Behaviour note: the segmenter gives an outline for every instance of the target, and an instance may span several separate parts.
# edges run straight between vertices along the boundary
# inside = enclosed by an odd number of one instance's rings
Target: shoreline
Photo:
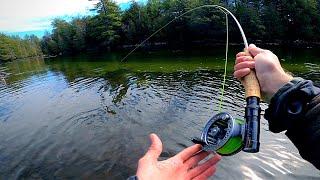
[[[170,44],[166,42],[160,42],[146,43],[136,50],[138,52],[142,50],[149,52],[159,51],[166,50],[171,50],[174,52],[182,52],[191,49],[199,50],[200,49],[207,49],[219,47],[225,47],[225,41],[216,41],[209,40],[205,41],[194,41],[189,44],[179,46]],[[18,60],[22,60],[30,58],[37,58],[50,59],[58,57],[76,56],[84,53],[87,54],[93,53],[94,54],[100,54],[114,51],[118,52],[129,51],[136,47],[136,46],[140,44],[127,44],[121,45],[111,50],[93,49],[88,49],[83,51],[79,53],[67,54],[47,55],[43,55],[28,57],[14,59],[6,60],[0,60],[0,64],[14,61]],[[252,41],[249,39],[250,44],[254,44],[261,47],[276,47],[280,46],[286,48],[298,48],[305,49],[320,48],[320,42],[310,42],[298,40],[294,41],[288,41],[276,40],[272,42],[263,42],[262,40],[258,40]],[[237,42],[230,42],[228,46],[241,46],[244,44]]]
[[[251,39],[247,40],[251,43],[248,44],[254,44],[264,46],[275,46],[294,47],[302,47],[300,46],[315,48],[320,47],[320,42],[311,42],[299,40],[292,41],[276,40],[271,42],[260,40],[249,40]],[[223,46],[227,45],[225,41],[220,41],[205,40],[201,41],[194,41],[189,44],[185,45],[185,47],[191,47],[200,45],[210,47]],[[170,46],[170,44],[166,42],[155,42],[153,43],[145,43],[145,45],[140,46],[142,47],[153,47]],[[140,44],[126,44],[121,46],[121,48],[125,49],[137,47],[136,46]],[[240,46],[244,44],[241,42],[230,42],[229,45],[232,46]]]

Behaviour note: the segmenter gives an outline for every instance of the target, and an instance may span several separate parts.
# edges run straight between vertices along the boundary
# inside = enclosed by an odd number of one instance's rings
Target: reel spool
[[[225,156],[229,156],[237,153],[243,149],[244,145],[244,141],[245,123],[243,120],[235,119],[228,113],[219,113],[211,118],[206,124],[202,132],[200,139],[193,139],[192,141],[203,146],[204,151],[212,152],[216,152],[221,155]]]

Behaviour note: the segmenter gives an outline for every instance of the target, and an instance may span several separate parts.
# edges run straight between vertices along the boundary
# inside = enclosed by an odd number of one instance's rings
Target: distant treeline
[[[104,52],[110,50],[117,49],[130,48],[145,39],[151,34],[170,21],[185,12],[195,7],[207,4],[218,4],[224,6],[234,13],[243,27],[250,42],[288,43],[286,44],[301,42],[311,43],[320,42],[320,0],[225,0],[221,1],[217,0],[149,0],[143,3],[138,3],[132,0],[131,5],[128,9],[121,11],[118,5],[113,0],[101,0],[96,5],[94,10],[97,14],[92,16],[73,18],[70,22],[59,18],[52,21],[53,30],[45,35],[40,42],[35,36],[31,36],[24,39],[8,37],[4,35],[0,35],[0,59],[5,60],[26,57],[40,54],[39,45],[44,55],[55,55],[76,54],[82,52],[93,51]],[[225,15],[216,9],[208,8],[203,8],[195,11],[180,18],[157,34],[147,42],[146,48],[156,44],[165,45],[172,49],[180,49],[194,45],[201,46],[225,42],[226,27],[225,29]],[[229,18],[230,30],[230,41],[237,43],[241,43],[241,37],[238,29],[232,19]]]
[[[43,55],[40,46],[40,39],[33,35],[29,36],[25,36],[25,37],[26,38],[22,39],[17,36],[10,36],[12,37],[2,34],[0,34],[0,62],[5,61],[19,59],[30,57],[41,56]]]
[[[249,39],[254,41],[259,40],[263,42],[283,42],[287,43],[298,42],[315,42],[320,40],[320,0],[225,0],[221,1],[217,0],[149,0],[144,3],[131,2],[131,7],[122,12],[115,2],[108,0],[104,0],[96,5],[97,15],[79,18],[75,18],[70,22],[60,19],[56,19],[52,22],[53,30],[51,34],[47,34],[42,40],[41,45],[44,54],[48,54],[55,55],[60,53],[65,54],[82,52],[88,50],[96,50],[104,51],[116,48],[122,48],[126,45],[136,45],[169,21],[190,9],[205,4],[218,4],[228,8],[236,15],[243,27]],[[187,46],[197,43],[200,44],[213,42],[224,42],[226,30],[225,25],[225,15],[217,10],[208,8],[204,8],[195,11],[177,20],[159,33],[149,41],[149,45],[158,42],[164,43],[171,47],[176,48]],[[230,20],[230,32],[232,41],[237,42],[241,42],[241,37],[233,21]]]

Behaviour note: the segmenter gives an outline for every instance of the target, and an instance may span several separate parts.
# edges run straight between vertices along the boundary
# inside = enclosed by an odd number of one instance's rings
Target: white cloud
[[[44,29],[49,28],[51,19],[58,16],[68,16],[83,15],[88,13],[89,9],[93,7],[93,2],[89,2],[88,0],[1,0],[0,5],[0,31],[16,32],[17,31],[30,31]]]
[[[85,15],[90,13],[89,9],[93,8],[93,4],[97,2],[97,0],[92,2],[87,0],[0,0],[0,32],[19,32],[43,30],[49,30],[51,27],[51,22],[53,18],[57,17],[66,16],[70,16]],[[119,4],[131,2],[131,0],[114,0]]]

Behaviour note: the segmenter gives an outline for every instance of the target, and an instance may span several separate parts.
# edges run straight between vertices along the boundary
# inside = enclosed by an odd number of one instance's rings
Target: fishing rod
[[[261,97],[259,84],[254,70],[252,69],[248,75],[241,79],[241,81],[245,89],[245,95],[246,103],[244,121],[242,120],[233,118],[228,112],[221,112],[213,116],[206,124],[201,134],[200,138],[194,138],[192,141],[203,146],[203,151],[216,152],[221,155],[226,156],[235,154],[242,150],[249,153],[255,153],[259,151],[260,141],[259,143],[260,131],[260,112],[261,114],[260,101]],[[187,11],[176,17],[156,31],[143,41],[125,56],[121,61],[122,62],[136,50],[152,37],[166,27],[176,20],[193,11],[203,8],[216,8],[223,12],[226,16],[226,24],[228,29],[228,23],[227,19],[229,14],[236,23],[240,31],[243,41],[245,47],[244,50],[247,55],[251,55],[248,51],[248,43],[244,32],[237,18],[227,9],[218,5],[203,5]],[[226,73],[226,63],[225,65],[225,70],[223,88],[221,98],[222,100]],[[227,64],[228,36],[228,32],[227,34],[226,57],[226,62]]]

